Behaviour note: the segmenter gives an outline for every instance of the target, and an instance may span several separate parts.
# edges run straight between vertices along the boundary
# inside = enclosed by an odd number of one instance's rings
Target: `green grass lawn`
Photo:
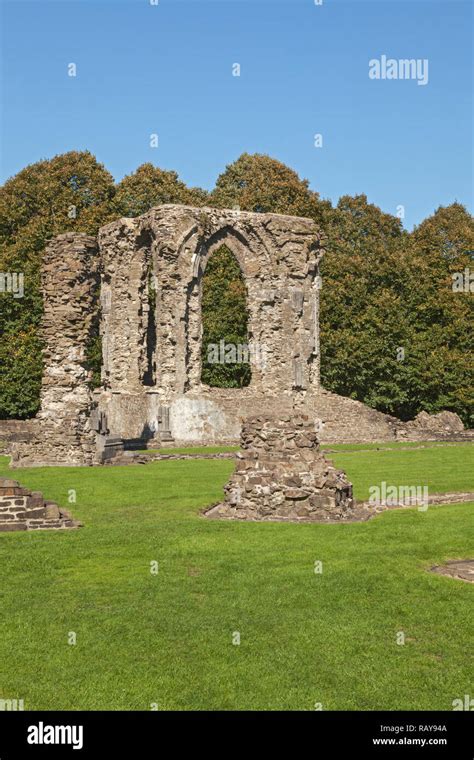
[[[26,709],[149,709],[154,702],[162,709],[311,709],[320,702],[325,710],[452,709],[452,700],[474,693],[472,631],[473,585],[425,572],[433,564],[449,559],[474,556],[474,503],[387,512],[366,523],[323,525],[210,521],[198,515],[200,509],[218,500],[234,465],[228,460],[165,461],[136,466],[101,468],[50,468],[10,471],[5,457],[0,460],[0,472],[64,505],[86,524],[78,531],[0,534],[0,559],[4,577],[0,593],[0,698],[24,699]],[[473,447],[461,445],[453,448],[335,454],[334,462],[345,467],[359,498],[367,498],[369,486],[383,480],[392,484],[428,484],[433,491],[474,490]],[[68,491],[75,489],[78,502],[68,505]],[[68,645],[69,631],[77,633],[77,645]],[[397,645],[397,632],[405,632],[405,646]],[[152,561],[160,563],[156,576],[149,571]],[[233,632],[240,632],[240,646],[232,643]],[[322,562],[323,572],[315,575],[314,564]]]
[[[467,492],[474,491],[474,446],[468,443],[430,448],[381,450],[349,452],[341,450],[333,454],[327,454],[338,468],[345,469],[354,485],[355,497],[361,500],[369,498],[369,486],[381,484],[382,480],[391,485],[428,486],[429,494],[452,492]]]
[[[324,451],[334,452],[360,452],[370,450],[399,449],[420,448],[438,448],[455,447],[460,444],[447,442],[383,442],[381,443],[358,443],[336,444],[322,444],[320,448]],[[195,455],[204,454],[232,453],[238,450],[240,446],[232,445],[216,445],[214,446],[198,446],[165,448],[157,449],[155,448],[139,450],[143,453],[179,454],[191,454]],[[474,444],[463,444],[473,446]]]
[[[367,443],[355,443],[335,444],[325,443],[321,444],[321,449],[335,451],[358,451],[386,449],[428,448],[438,448],[455,447],[461,444],[455,442],[419,441],[393,441],[389,442]],[[474,445],[471,443],[461,445]]]
[[[171,454],[207,454],[230,453],[237,452],[240,446],[227,446],[218,445],[214,446],[200,446],[182,447],[154,449],[143,449],[141,453],[158,453],[166,455]]]

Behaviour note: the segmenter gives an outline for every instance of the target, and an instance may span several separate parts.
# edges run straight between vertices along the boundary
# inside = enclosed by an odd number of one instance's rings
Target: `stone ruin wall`
[[[90,464],[100,461],[108,446],[108,456],[124,450],[120,439],[180,444],[237,442],[244,418],[264,412],[275,415],[301,413],[320,421],[319,434],[323,442],[441,439],[463,435],[460,419],[422,418],[406,424],[353,400],[322,390],[319,377],[319,265],[323,252],[321,236],[312,220],[278,215],[164,205],[134,219],[120,219],[100,229],[98,239],[79,233],[69,233],[53,239],[45,251],[42,270],[44,369],[40,411],[36,419],[26,422],[22,431],[5,429],[5,436],[12,439],[13,466],[44,464]],[[242,270],[247,290],[249,344],[264,346],[266,364],[251,363],[252,383],[243,389],[210,388],[201,383],[201,305],[202,279],[209,257],[224,243],[235,256]],[[100,303],[103,357],[102,388],[91,393],[85,355]],[[154,287],[156,306],[153,316],[150,312],[149,285]]]
[[[240,431],[241,419],[261,408],[262,399],[275,398],[282,407],[292,406],[295,394],[319,386],[318,302],[318,267],[322,252],[320,236],[313,221],[285,216],[177,206],[162,206],[134,220],[122,219],[100,230],[99,242],[103,266],[102,295],[102,322],[105,390],[98,396],[99,405],[106,411],[112,432],[127,438],[151,437],[159,426],[160,408],[168,408],[171,429],[176,442],[203,442],[237,440]],[[249,387],[242,389],[209,388],[201,383],[201,308],[202,278],[209,257],[224,243],[231,251],[240,265],[246,284],[249,315],[249,345],[265,347],[265,367],[251,359],[252,382]],[[156,300],[155,323],[156,344],[151,363],[147,347],[147,327],[150,318],[147,288],[150,275],[155,285]]]
[[[42,330],[45,362],[40,411],[31,428],[29,437],[13,444],[13,464],[90,464],[97,461],[107,435],[129,440],[171,437],[170,430],[163,429],[163,421],[178,432],[178,442],[236,440],[243,417],[260,409],[270,398],[277,409],[293,408],[295,395],[316,391],[319,385],[318,290],[318,265],[322,255],[321,236],[312,220],[276,215],[170,205],[158,207],[136,219],[121,219],[100,229],[98,241],[86,235],[69,233],[55,238],[45,250],[42,275],[45,310]],[[234,254],[242,270],[247,289],[250,345],[265,346],[266,365],[252,364],[252,384],[237,394],[201,385],[201,303],[202,277],[209,257],[224,243]],[[91,394],[85,356],[100,295],[103,354],[103,388]],[[157,304],[151,323],[149,289],[153,283]]]
[[[41,464],[70,465],[94,463],[96,454],[96,435],[90,426],[89,419],[92,397],[87,383],[89,375],[86,365],[86,351],[97,310],[97,300],[99,291],[98,250],[95,238],[82,234],[67,233],[54,238],[45,250],[42,271],[42,287],[44,299],[44,311],[42,330],[44,367],[41,394],[41,407],[37,417],[29,422],[27,435],[13,445],[13,464],[19,466]]]
[[[318,432],[322,443],[356,443],[402,441],[410,442],[423,441],[474,441],[474,430],[465,430],[462,420],[456,413],[446,411],[430,414],[421,411],[414,420],[406,422],[371,408],[359,401],[340,396],[320,388],[307,409],[308,413],[322,421]]]

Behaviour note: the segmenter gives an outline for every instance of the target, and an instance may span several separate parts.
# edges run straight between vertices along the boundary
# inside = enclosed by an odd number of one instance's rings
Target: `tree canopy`
[[[183,204],[197,206],[205,205],[208,194],[200,188],[188,188],[185,183],[178,179],[178,174],[174,171],[167,171],[154,166],[150,162],[142,165],[132,174],[125,177],[118,183],[113,204],[118,216],[134,217],[142,214],[151,208],[163,204]]]
[[[42,300],[40,290],[40,269],[42,253],[48,240],[58,234],[71,231],[95,234],[100,226],[114,218],[112,204],[115,188],[112,176],[89,152],[71,152],[28,166],[0,187],[0,272],[23,273],[24,283],[24,297],[18,298],[7,292],[0,295],[0,417],[29,417],[38,411],[42,369],[41,343],[37,333],[42,313]]]
[[[100,226],[120,216],[138,216],[157,204],[176,203],[312,217],[324,232],[326,252],[322,266],[321,315],[321,381],[327,389],[361,400],[375,408],[408,419],[422,410],[432,412],[447,409],[457,412],[469,426],[473,424],[472,341],[473,301],[468,271],[473,267],[474,231],[473,218],[459,202],[438,209],[411,233],[404,231],[398,218],[383,212],[363,195],[341,197],[336,207],[322,198],[291,168],[268,155],[244,153],[219,176],[212,192],[188,187],[174,172],[146,163],[116,184],[110,174],[89,152],[70,152],[26,167],[0,189],[0,272],[23,272],[25,282],[24,297],[15,299],[11,293],[0,294],[0,417],[29,417],[38,410],[42,363],[38,332],[42,311],[39,276],[42,251],[50,237],[66,231],[79,231],[95,234]],[[211,257],[203,282],[203,382],[235,388],[249,383],[250,369],[247,363],[225,364],[208,362],[207,346],[212,343],[246,343],[248,315],[243,277],[233,255],[224,247]],[[94,343],[88,354],[97,379],[100,362],[99,345]],[[454,281],[464,283],[464,287],[453,287]]]

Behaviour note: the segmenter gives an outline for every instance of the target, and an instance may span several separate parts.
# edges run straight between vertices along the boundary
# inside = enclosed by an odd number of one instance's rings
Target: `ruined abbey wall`
[[[213,441],[239,438],[240,418],[256,411],[263,398],[273,398],[278,404],[291,406],[294,394],[319,387],[318,298],[318,267],[322,252],[320,234],[312,221],[286,216],[172,206],[162,206],[136,219],[122,219],[100,230],[99,243],[103,269],[101,290],[104,390],[97,402],[105,410],[113,433],[126,438],[150,437],[159,430],[162,410],[166,408],[173,437],[177,441]],[[249,388],[227,390],[210,388],[201,383],[201,313],[202,279],[209,258],[224,243],[234,255],[242,270],[247,290],[249,344],[252,379]],[[155,292],[154,339],[152,356],[149,343],[150,308],[149,290],[151,284]],[[265,349],[265,363],[257,361],[259,346]]]
[[[13,466],[45,464],[93,464],[123,453],[124,446],[224,443],[238,443],[244,419],[264,413],[275,417],[303,414],[313,421],[322,442],[445,439],[454,434],[463,436],[461,420],[438,416],[427,420],[428,414],[408,424],[320,388],[319,313],[320,263],[323,253],[322,237],[312,219],[166,204],[133,219],[123,218],[101,228],[97,238],[71,232],[53,239],[44,253],[42,273],[44,366],[40,413],[23,428],[5,432],[12,439]],[[212,388],[201,383],[202,318],[201,309],[203,275],[211,255],[224,244],[236,256],[246,285],[251,373],[250,386],[239,389]],[[99,316],[103,355],[102,388],[91,393],[86,350]]]
[[[92,236],[68,233],[56,237],[46,249],[43,257],[42,280],[44,311],[42,330],[44,367],[41,394],[41,407],[37,417],[29,423],[29,435],[14,446],[13,452],[14,462],[17,466],[36,464],[93,464],[96,456],[96,436],[90,425],[90,413],[92,398],[88,383],[89,374],[86,364],[86,350],[96,313],[99,290],[99,266],[97,241]]]
[[[108,436],[130,440],[171,439],[182,443],[238,440],[243,418],[269,405],[277,411],[291,410],[296,401],[316,392],[319,386],[319,263],[323,252],[320,233],[312,220],[279,215],[165,205],[134,219],[120,219],[100,229],[98,240],[79,234],[62,235],[52,241],[45,252],[43,269],[45,366],[40,412],[35,422],[33,439],[14,444],[14,464],[55,463],[89,464],[97,458],[96,440]],[[201,315],[202,280],[209,258],[224,243],[235,256],[242,270],[247,292],[251,384],[245,389],[211,389],[201,383],[202,320]],[[99,294],[103,359],[102,389],[90,394],[85,355]],[[265,362],[258,361],[258,347],[264,347]]]

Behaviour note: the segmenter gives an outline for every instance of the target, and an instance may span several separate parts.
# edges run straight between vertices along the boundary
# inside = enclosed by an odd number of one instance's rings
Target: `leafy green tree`
[[[15,299],[13,292],[0,294],[0,361],[2,368],[0,379],[0,417],[27,417],[35,413],[39,406],[39,392],[41,377],[41,345],[38,335],[42,312],[42,300],[40,290],[40,270],[42,253],[49,239],[58,234],[68,231],[96,233],[99,226],[114,218],[110,206],[115,190],[113,179],[107,170],[88,152],[70,152],[29,166],[7,181],[0,191],[0,272],[22,273],[24,278],[24,297]]]
[[[300,178],[294,170],[268,155],[243,153],[234,163],[227,166],[225,170],[218,178],[210,197],[210,205],[220,208],[239,208],[246,211],[266,213],[275,213],[307,217],[320,221],[330,207],[330,203],[319,199],[319,194],[310,189],[308,180]]]
[[[150,162],[142,165],[132,174],[125,177],[118,183],[113,206],[117,215],[129,217],[139,216],[154,207],[163,204],[181,204],[197,206],[204,206],[207,201],[207,192],[199,188],[189,188],[178,178],[178,174],[174,171],[167,171],[154,166]]]
[[[94,234],[105,219],[111,216],[110,201],[115,192],[112,175],[87,151],[66,153],[28,166],[6,182],[0,190],[0,242],[10,244],[22,238],[31,243],[30,249],[36,248],[35,243],[47,236],[51,237],[65,231],[78,231]]]
[[[326,252],[322,265],[321,312],[321,370],[323,386],[335,392],[361,400],[383,411],[392,412],[402,407],[405,397],[401,383],[404,366],[397,358],[399,347],[403,347],[406,334],[406,325],[400,317],[400,300],[403,271],[400,267],[400,252],[404,237],[400,221],[367,202],[366,195],[352,197],[344,196],[328,217],[325,230]]]
[[[472,246],[472,219],[459,204],[438,211],[411,234],[402,231],[399,220],[383,213],[363,196],[341,198],[327,227],[328,250],[322,266],[323,284],[321,295],[321,352],[323,385],[335,392],[358,399],[378,409],[406,419],[413,418],[421,409],[432,413],[447,408],[460,414],[466,424],[472,424],[472,402],[469,398],[469,390],[472,386],[472,333],[467,326],[472,322],[472,302],[468,294],[452,292],[452,274],[468,264],[469,257],[466,253]]]
[[[25,418],[34,415],[38,409],[42,374],[41,345],[34,329],[32,328],[28,331],[12,331],[0,336],[0,418]]]
[[[474,279],[474,219],[460,203],[454,203],[446,207],[439,207],[433,215],[422,222],[413,232],[411,236],[413,262],[412,273],[412,286],[407,294],[406,304],[413,327],[415,351],[419,357],[419,375],[423,379],[411,393],[417,400],[419,408],[431,412],[447,409],[457,412],[468,426],[474,426],[474,342],[472,329],[474,313],[473,285]],[[457,288],[460,278],[462,286]]]

